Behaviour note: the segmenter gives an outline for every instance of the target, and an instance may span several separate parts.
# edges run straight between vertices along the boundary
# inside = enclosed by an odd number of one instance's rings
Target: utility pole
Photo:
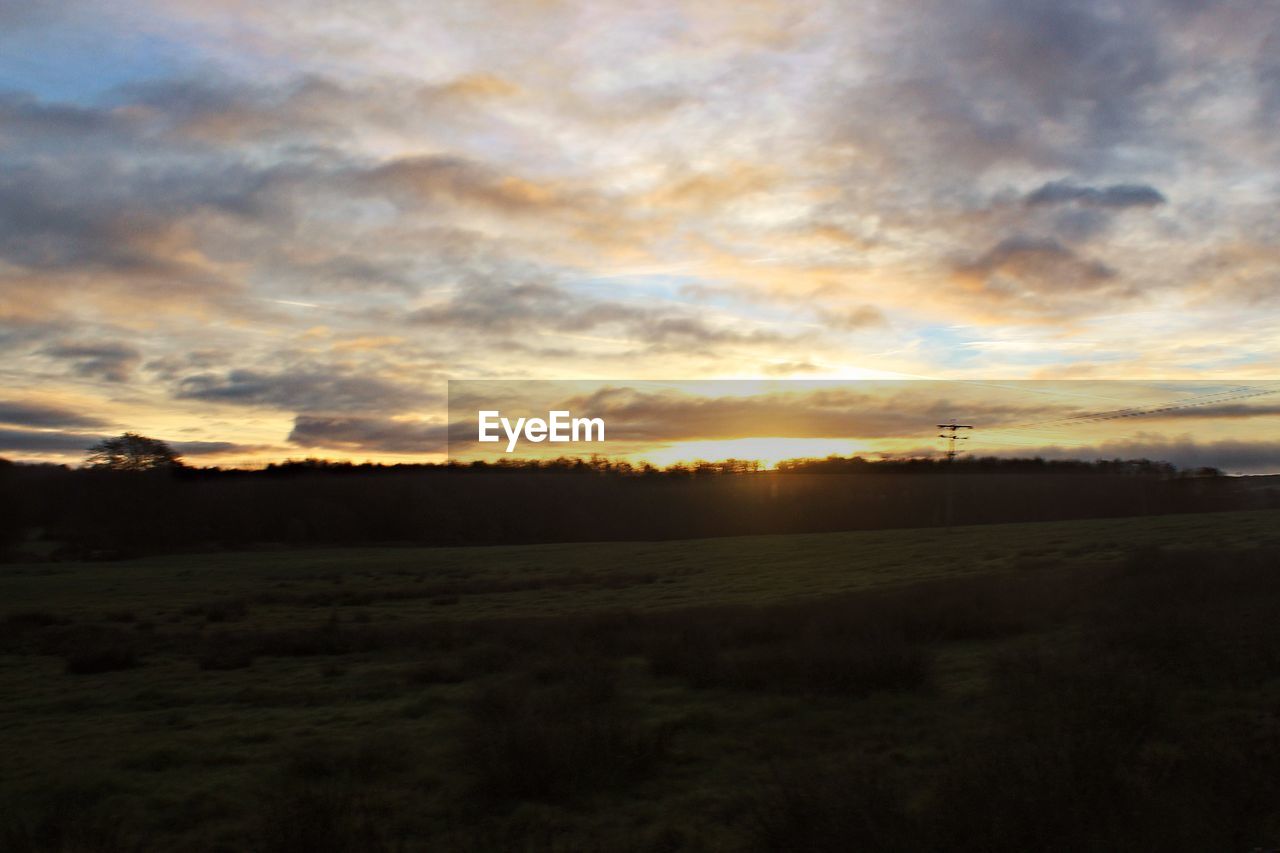
[[[957,435],[960,429],[973,429],[973,425],[958,424],[954,418],[949,423],[937,425],[938,429],[943,430],[938,437],[948,440],[947,459],[945,511],[945,524],[947,528],[951,528],[953,523],[954,507],[954,473],[953,464],[957,455],[962,451],[957,449],[956,442],[960,440],[968,440],[968,436]]]

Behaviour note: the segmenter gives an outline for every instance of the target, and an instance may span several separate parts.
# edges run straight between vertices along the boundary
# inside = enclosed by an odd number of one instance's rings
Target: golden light
[[[729,459],[752,460],[760,462],[764,468],[774,468],[781,461],[798,458],[824,458],[830,455],[846,456],[874,452],[875,448],[865,442],[847,439],[818,438],[750,437],[735,439],[679,442],[632,455],[632,461],[646,461],[659,467],[699,461],[717,461]]]

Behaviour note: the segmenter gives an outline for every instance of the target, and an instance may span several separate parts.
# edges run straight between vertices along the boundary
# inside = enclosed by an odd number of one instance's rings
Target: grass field
[[[561,850],[926,849],[945,836],[949,849],[1130,849],[1239,849],[1280,844],[1276,790],[1260,763],[1280,756],[1280,639],[1271,625],[1280,594],[1275,574],[1280,512],[1250,512],[1117,520],[663,542],[440,549],[285,550],[172,556],[104,563],[0,565],[0,795],[0,848],[14,850]],[[1203,796],[1200,778],[1230,792],[1230,804]]]

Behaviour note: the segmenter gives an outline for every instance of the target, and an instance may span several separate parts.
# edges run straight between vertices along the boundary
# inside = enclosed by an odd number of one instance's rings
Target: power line
[[[993,428],[992,432],[1006,432],[1028,430],[1052,430],[1054,426],[1060,428],[1134,417],[1138,417],[1212,405],[1280,393],[1280,387],[1250,386],[1239,386],[1228,390],[1197,395],[1193,397],[1140,407],[1131,407],[1108,411],[1084,413],[1066,417]]]

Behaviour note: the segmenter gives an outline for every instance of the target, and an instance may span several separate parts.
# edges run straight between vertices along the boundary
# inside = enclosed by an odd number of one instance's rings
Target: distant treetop
[[[143,471],[161,468],[182,467],[181,456],[164,441],[147,437],[135,433],[127,432],[119,436],[105,439],[87,450],[86,463],[90,468],[123,471]]]

